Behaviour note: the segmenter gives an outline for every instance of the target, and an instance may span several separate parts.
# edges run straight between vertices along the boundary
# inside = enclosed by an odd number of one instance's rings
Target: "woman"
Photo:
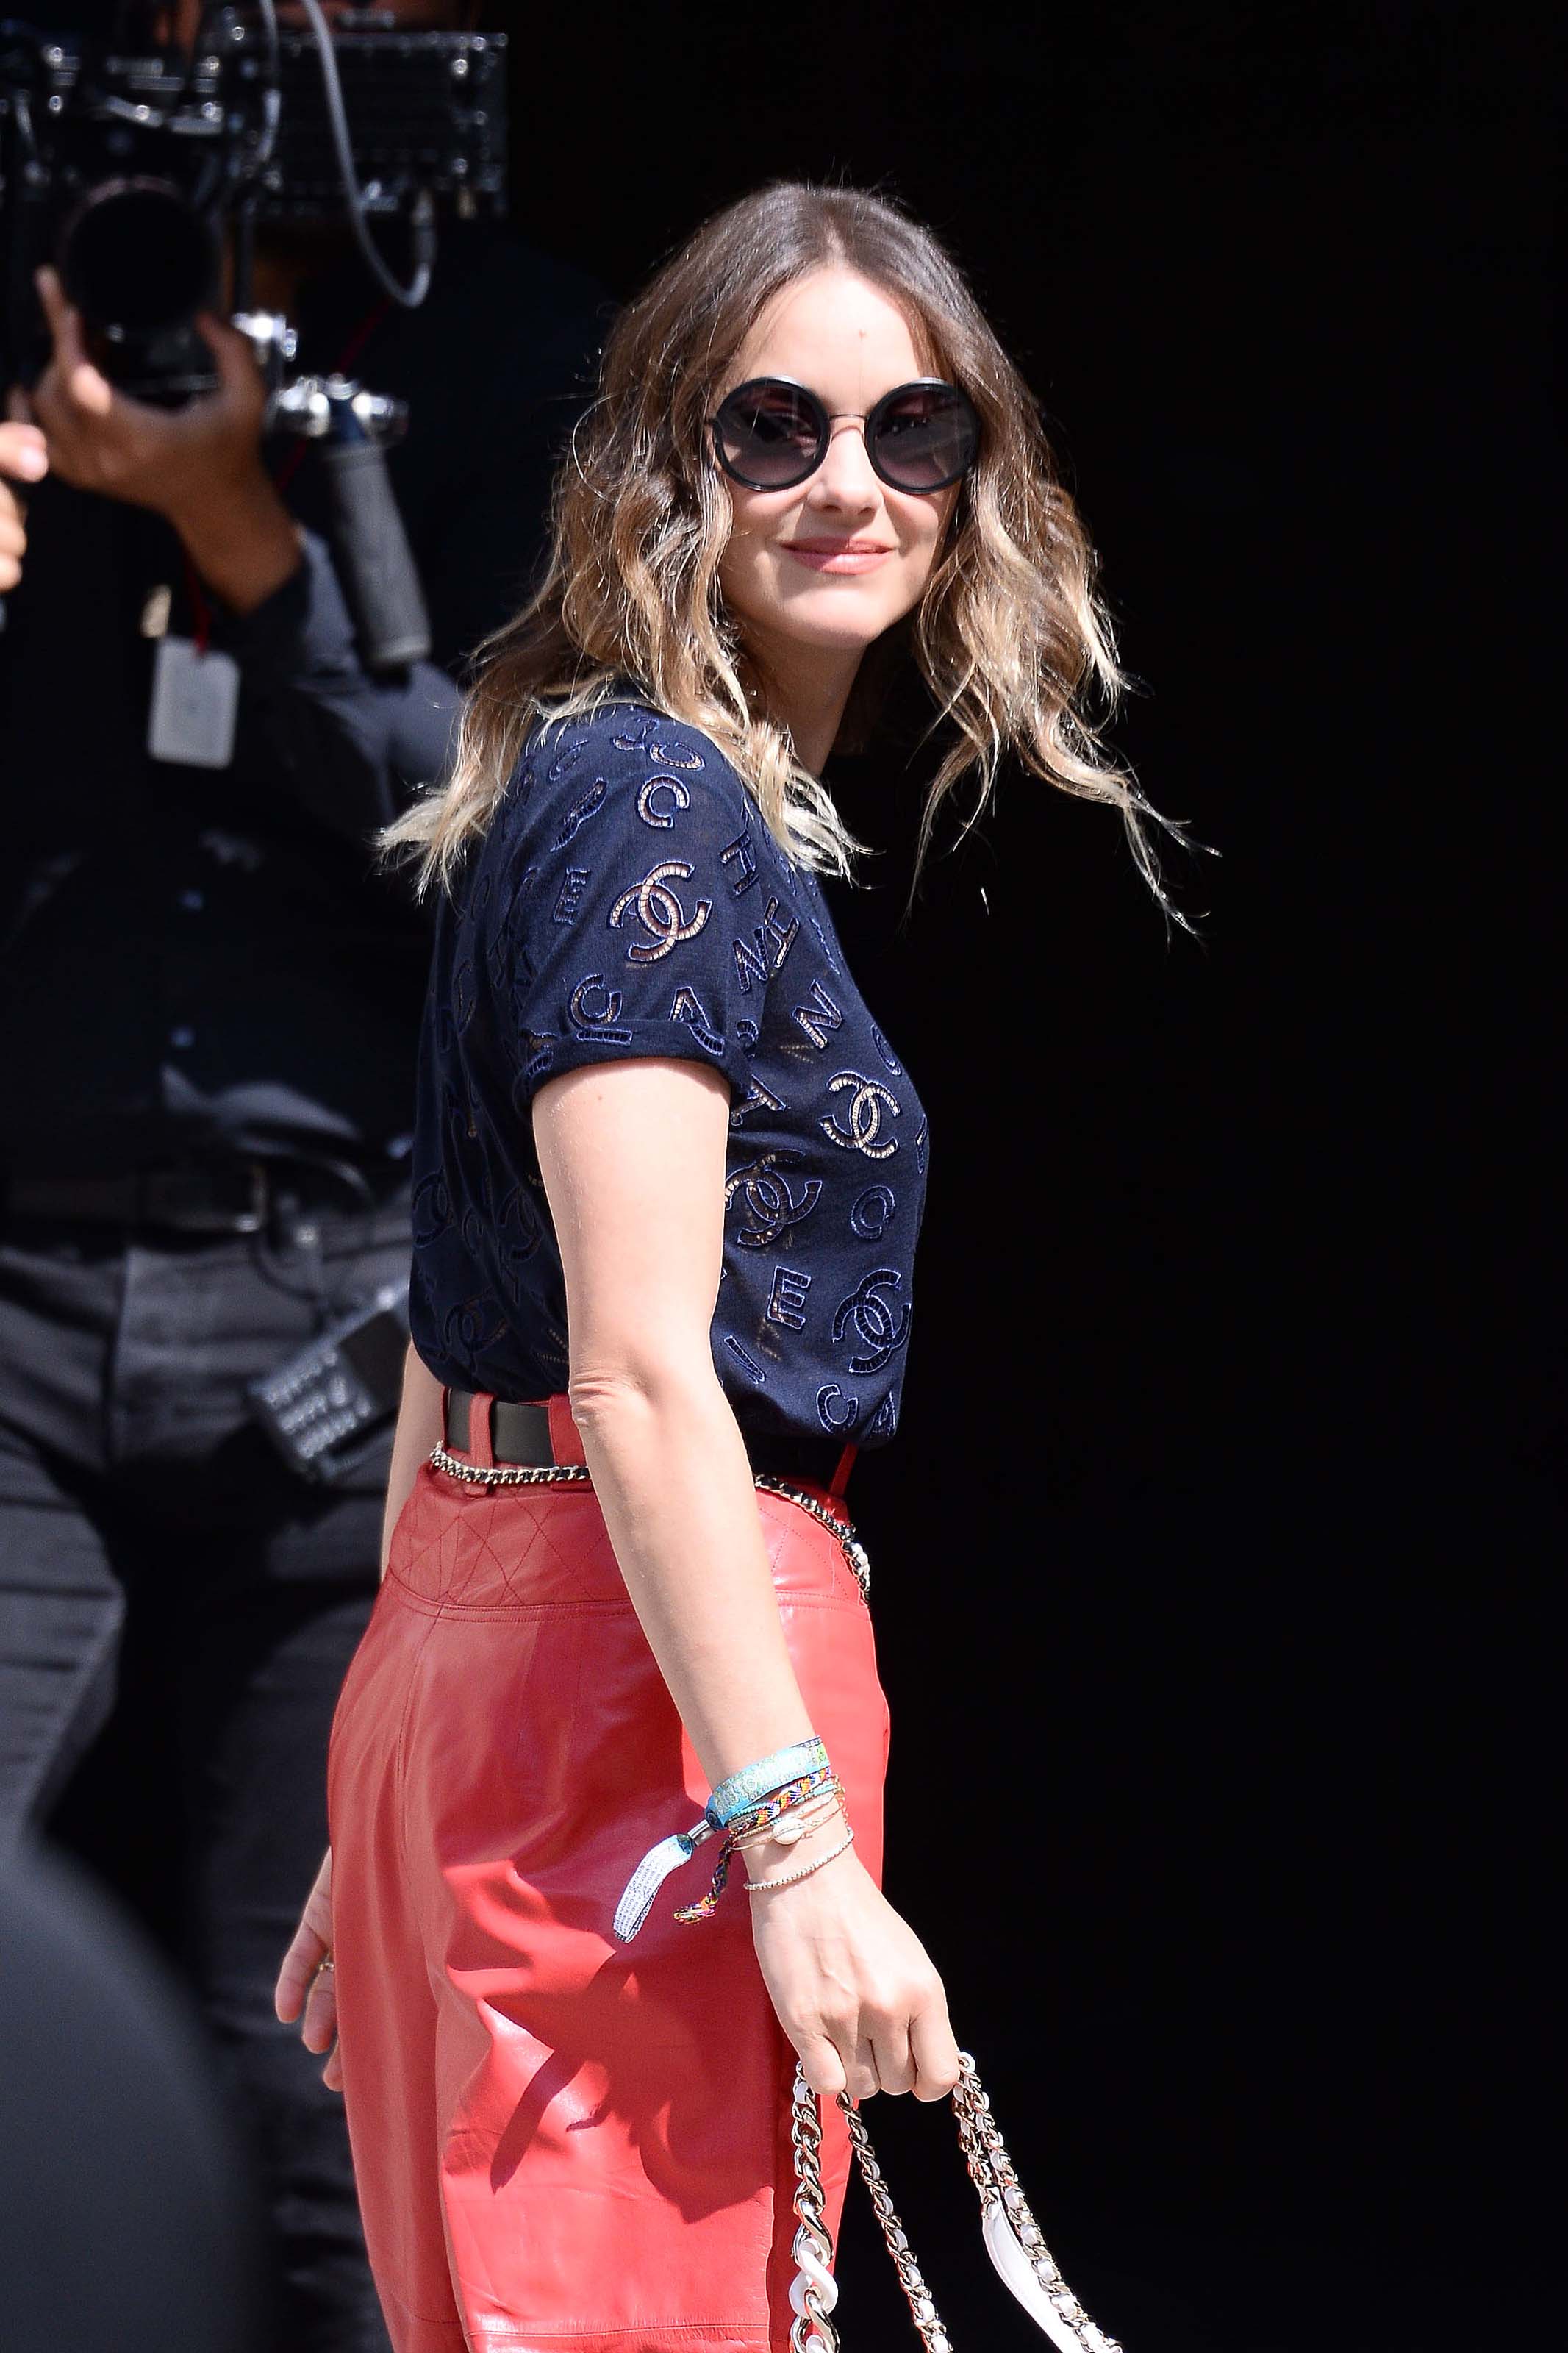
[[[389,1491],[386,1577],[335,1724],[329,1789],[333,1846],[282,1971],[279,2003],[345,2090],[372,2260],[398,2353],[478,2344],[783,2348],[791,2326],[789,2085],[797,2052],[817,2094],[945,2095],[958,2069],[942,1986],[921,1943],[878,1891],[888,1718],[843,1492],[856,1450],[894,1435],[928,1143],[914,1084],[847,974],[816,873],[848,871],[854,850],[819,774],[857,712],[870,649],[916,659],[954,733],[924,815],[971,769],[985,793],[1000,756],[1121,808],[1147,873],[1140,801],[1071,704],[1081,683],[1116,684],[1080,526],[1052,473],[1026,392],[941,248],[889,206],[862,195],[779,185],[707,226],[622,317],[559,491],[552,568],[538,597],[486,650],[450,783],[395,829],[442,892],[419,1102],[412,1346]],[[841,2119],[828,2103],[824,2166],[835,2228],[848,2160]],[[721,1838],[732,1852],[729,1886],[703,1894]]]

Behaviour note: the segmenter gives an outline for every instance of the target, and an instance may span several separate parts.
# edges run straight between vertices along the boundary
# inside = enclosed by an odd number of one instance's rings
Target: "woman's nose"
[[[860,510],[876,504],[879,497],[878,480],[869,463],[862,427],[856,422],[847,420],[834,426],[826,456],[811,487],[811,502]]]

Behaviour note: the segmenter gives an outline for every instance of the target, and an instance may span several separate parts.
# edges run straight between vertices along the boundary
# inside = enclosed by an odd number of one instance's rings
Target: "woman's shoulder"
[[[528,796],[550,796],[563,788],[571,797],[601,782],[608,788],[617,784],[640,788],[664,779],[679,791],[650,792],[647,797],[687,806],[692,798],[719,799],[737,809],[754,805],[738,770],[713,739],[700,728],[639,699],[625,698],[601,703],[586,712],[558,719],[547,712],[537,717],[528,732],[518,764],[518,784]]]
[[[731,761],[706,732],[645,702],[625,697],[562,719],[543,712],[530,726],[491,826],[490,860],[542,871],[558,866],[657,861],[660,854],[710,863],[739,844],[736,857],[749,859],[768,831],[758,805]]]

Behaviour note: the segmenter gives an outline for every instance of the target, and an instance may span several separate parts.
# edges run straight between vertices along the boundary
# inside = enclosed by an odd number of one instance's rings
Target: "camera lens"
[[[149,177],[107,181],[90,190],[65,224],[59,244],[59,269],[66,294],[90,324],[119,339],[143,336],[185,322],[215,296],[218,259],[213,230],[174,185]]]

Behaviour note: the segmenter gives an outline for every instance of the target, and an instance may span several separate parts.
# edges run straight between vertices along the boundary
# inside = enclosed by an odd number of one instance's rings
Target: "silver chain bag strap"
[[[971,2056],[961,2052],[961,2077],[952,2094],[961,2146],[980,2201],[984,2241],[992,2263],[1016,2300],[1060,2353],[1122,2353],[1120,2346],[1090,2319],[1066,2284],[1030,2211]],[[791,2129],[797,2187],[794,2205],[799,2226],[791,2251],[798,2268],[792,2287],[791,2353],[838,2353],[839,2338],[829,2316],[838,2300],[820,2168],[821,2132],[817,2099],[797,2063],[792,2094]],[[952,2353],[951,2344],[895,2210],[860,2114],[842,2093],[838,2094],[857,2160],[926,2353]]]

